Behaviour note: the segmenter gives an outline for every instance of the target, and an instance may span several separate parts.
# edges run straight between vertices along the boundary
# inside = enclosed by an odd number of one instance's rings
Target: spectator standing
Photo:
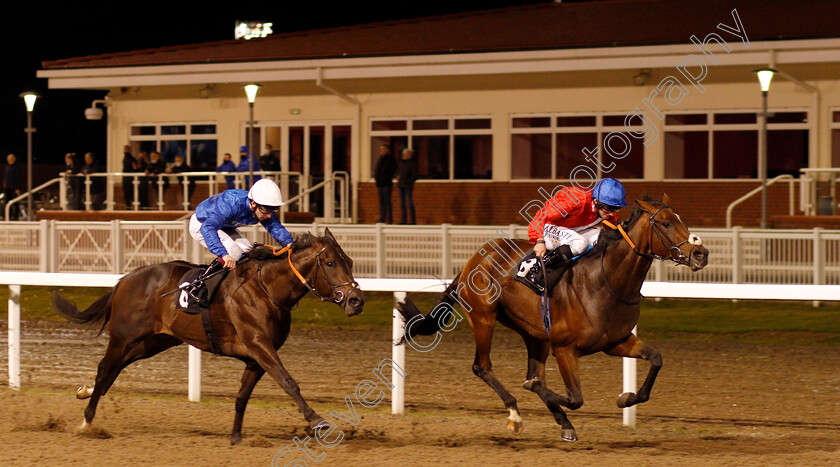
[[[392,207],[391,202],[392,182],[396,169],[396,163],[387,144],[382,144],[379,148],[379,157],[376,163],[374,175],[378,193],[380,209],[379,223],[393,223]]]
[[[171,174],[180,174],[191,171],[191,168],[185,164],[183,156],[175,156],[175,161],[172,167],[166,168],[164,172]],[[187,177],[186,182],[183,177],[177,177],[178,185],[182,187],[183,183],[187,183],[187,201],[189,205],[188,209],[192,210],[191,203],[191,199],[197,183],[191,177]],[[181,188],[178,193],[183,193],[183,189]]]
[[[416,224],[416,220],[415,207],[413,201],[413,186],[419,175],[419,170],[414,150],[406,148],[402,152],[402,157],[398,165],[398,173],[397,173],[401,207],[401,224]],[[409,213],[410,221],[406,218]]]
[[[149,208],[148,187],[148,178],[144,176],[139,177],[138,193],[140,208]],[[136,171],[140,173],[145,173],[148,166],[147,153],[142,151],[137,156],[137,167]]]
[[[262,170],[267,171],[280,171],[280,166],[278,158],[274,154],[272,145],[266,144],[265,148],[267,152],[261,156],[260,156],[259,160]]]
[[[91,183],[90,187],[91,205],[93,210],[99,210],[103,209],[103,204],[105,197],[105,187],[106,181],[104,177],[96,177],[90,176]],[[82,173],[89,176],[92,174],[102,173],[102,169],[96,161],[92,152],[85,153],[85,164],[82,168]]]
[[[8,154],[6,159],[7,163],[4,173],[4,180],[3,184],[4,194],[7,203],[21,194],[23,187],[23,175],[22,168],[17,163],[15,154]],[[19,205],[16,204],[11,207],[8,220],[18,220],[20,213]]]
[[[166,169],[166,163],[160,158],[160,154],[154,151],[150,153],[150,162],[146,168],[145,173],[147,176],[148,183],[153,193],[155,193],[155,198],[159,203],[164,200],[157,199],[161,192],[158,191],[158,182],[160,179],[157,175],[165,173]],[[169,182],[168,177],[163,177],[163,193],[169,188]]]
[[[230,153],[225,153],[223,163],[216,168],[216,172],[235,172],[237,167],[235,163],[232,161],[232,157]],[[226,176],[225,178],[228,189],[235,189],[234,176]]]
[[[249,165],[249,153],[247,145],[243,145],[240,149],[240,162],[236,170],[238,172],[243,172],[247,173],[252,169]],[[261,178],[260,176],[255,174],[254,176],[254,180],[250,181],[248,176],[245,177],[245,186],[252,186],[255,182]],[[255,158],[253,162],[253,171],[256,172],[260,171],[259,158]]]
[[[134,193],[134,185],[133,183],[134,177],[128,176],[123,176],[122,181],[122,187],[126,209],[129,210],[133,209]],[[124,145],[124,155],[122,163],[122,173],[132,173],[137,171],[138,165],[137,160],[131,153],[131,149],[129,145]]]
[[[83,178],[79,175],[81,167],[77,159],[75,153],[67,153],[65,156],[65,173],[70,195],[68,202],[70,210],[82,210],[83,206],[82,202],[83,192],[82,188],[83,182]]]

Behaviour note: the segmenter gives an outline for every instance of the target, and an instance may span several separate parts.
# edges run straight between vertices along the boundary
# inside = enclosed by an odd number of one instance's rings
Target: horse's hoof
[[[240,445],[242,440],[241,435],[233,435],[231,438],[231,446]]]
[[[535,377],[524,382],[522,386],[524,389],[528,390],[533,391],[535,387],[539,384],[539,378]]]
[[[77,430],[78,434],[79,433],[83,432],[88,429],[91,425],[92,424],[88,423],[86,419],[85,420],[84,418],[82,423]]]
[[[316,435],[315,431],[318,426],[326,420],[317,415],[313,420],[311,420],[309,424],[305,429],[306,434],[309,436],[314,436]]]
[[[626,408],[635,405],[637,402],[637,397],[635,393],[626,392],[620,395],[617,400],[617,406],[620,408]]]
[[[521,434],[524,430],[522,421],[507,420],[507,428],[512,432],[517,435]]]
[[[562,429],[561,434],[561,438],[563,441],[570,442],[576,442],[578,439],[575,429]]]
[[[76,398],[81,400],[86,399],[91,397],[93,392],[93,386],[89,387],[86,385],[82,385],[84,386],[79,387],[76,392]]]

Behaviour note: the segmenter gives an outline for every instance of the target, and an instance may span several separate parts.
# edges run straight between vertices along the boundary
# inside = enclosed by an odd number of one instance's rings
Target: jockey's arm
[[[220,204],[216,206],[219,211],[210,214],[201,226],[200,231],[209,251],[217,257],[222,258],[225,263],[226,267],[228,262],[225,257],[229,257],[235,262],[222,243],[217,232],[225,225],[230,214],[226,208]]]
[[[275,240],[279,242],[283,246],[293,243],[293,238],[286,228],[281,224],[275,213],[272,213],[270,217],[261,223]]]

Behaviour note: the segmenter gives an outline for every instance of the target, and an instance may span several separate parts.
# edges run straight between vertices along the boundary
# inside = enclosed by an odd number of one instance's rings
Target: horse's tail
[[[61,314],[71,321],[80,324],[88,324],[92,327],[101,321],[101,327],[97,336],[102,333],[110,318],[112,306],[112,300],[116,287],[114,287],[107,293],[98,299],[84,311],[79,311],[74,303],[61,296],[58,292],[54,292],[52,298],[52,304]]]
[[[460,272],[452,281],[443,293],[442,297],[429,314],[423,315],[416,305],[408,298],[396,305],[397,309],[402,316],[406,324],[406,334],[398,343],[398,345],[404,344],[406,340],[411,339],[418,335],[432,335],[442,329],[442,326],[447,325],[452,316],[453,304],[457,299],[457,287],[459,282]],[[419,323],[409,325],[412,321],[419,319]],[[440,306],[444,304],[449,306]],[[422,316],[422,319],[416,317]]]

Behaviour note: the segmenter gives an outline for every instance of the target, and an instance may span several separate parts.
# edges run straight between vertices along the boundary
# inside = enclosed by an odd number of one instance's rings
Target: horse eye
[[[334,265],[333,261],[329,261],[325,264],[329,267],[334,267]]]
[[[672,227],[670,226],[672,225],[668,222],[663,222],[663,227],[668,228]]]

